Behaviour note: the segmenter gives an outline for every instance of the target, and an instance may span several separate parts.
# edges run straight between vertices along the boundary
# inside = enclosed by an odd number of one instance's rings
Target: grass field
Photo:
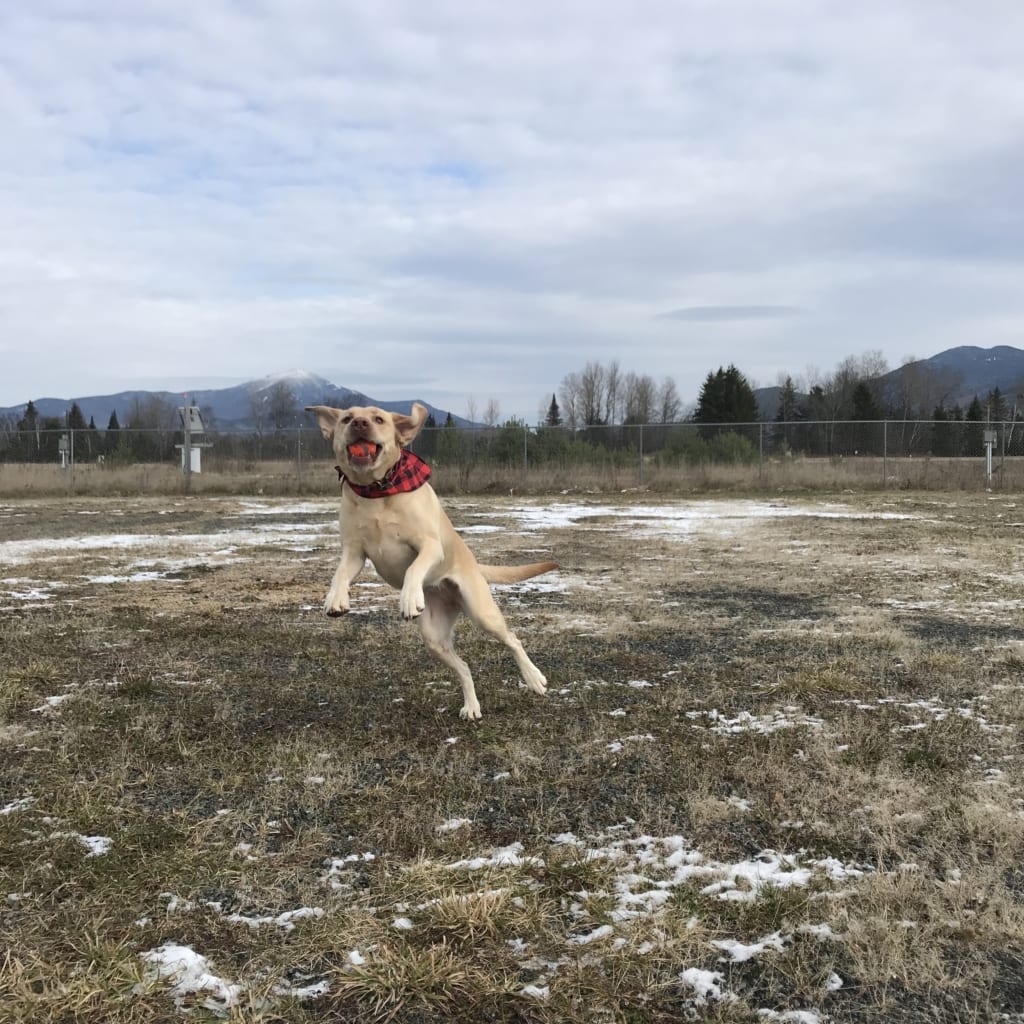
[[[547,698],[526,692],[505,649],[465,624],[457,644],[474,671],[484,720],[460,721],[460,689],[397,614],[397,595],[365,571],[348,617],[329,621],[320,607],[337,556],[334,501],[223,497],[15,499],[0,507],[0,929],[0,1020],[33,1022],[300,1021],[749,1022],[1024,1022],[1024,546],[1024,505],[1013,495],[897,493],[771,500],[677,499],[656,496],[446,500],[452,519],[484,561],[558,560],[561,571],[498,592],[508,619],[550,682]]]
[[[529,467],[469,462],[459,465],[433,465],[433,484],[440,494],[545,494],[576,491],[617,493],[633,487],[671,495],[722,492],[742,494],[787,493],[835,493],[849,490],[972,492],[985,488],[1008,492],[1024,490],[1024,457],[996,458],[991,481],[987,481],[984,458],[882,458],[873,456],[797,457],[774,456],[750,464],[661,462],[655,457],[589,462],[568,460]],[[124,465],[80,462],[68,470],[54,464],[0,462],[0,500],[46,497],[175,496],[187,493],[182,472],[173,461]],[[212,455],[205,459],[202,473],[191,474],[190,494],[210,496],[246,495],[326,497],[338,491],[332,458],[314,457],[299,461],[249,460]],[[318,452],[328,447],[318,441]]]

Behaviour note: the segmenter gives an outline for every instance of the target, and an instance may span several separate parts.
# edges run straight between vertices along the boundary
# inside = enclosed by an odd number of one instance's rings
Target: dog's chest
[[[406,570],[419,553],[408,536],[408,532],[403,527],[403,520],[401,516],[383,514],[367,518],[361,518],[349,525],[356,528],[359,541],[367,558],[371,561],[381,576],[394,586],[400,587]]]
[[[417,552],[401,535],[397,530],[390,532],[385,529],[379,529],[374,531],[365,545],[367,555],[380,572],[386,567],[393,567],[396,572],[403,573],[416,556]]]

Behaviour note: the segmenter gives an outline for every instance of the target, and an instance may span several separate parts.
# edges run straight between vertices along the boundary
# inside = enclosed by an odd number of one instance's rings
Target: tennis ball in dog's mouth
[[[347,447],[348,454],[351,459],[358,460],[371,460],[375,459],[381,447],[373,442],[365,441],[358,441],[350,444]]]

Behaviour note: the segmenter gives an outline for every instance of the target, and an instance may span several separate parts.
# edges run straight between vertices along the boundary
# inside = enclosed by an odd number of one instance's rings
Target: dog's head
[[[337,409],[325,406],[310,406],[305,409],[314,413],[324,437],[331,442],[340,468],[344,475],[356,483],[367,485],[384,478],[401,456],[401,449],[412,441],[420,431],[428,415],[427,407],[415,402],[410,415],[394,413],[374,407],[354,407],[346,409]]]

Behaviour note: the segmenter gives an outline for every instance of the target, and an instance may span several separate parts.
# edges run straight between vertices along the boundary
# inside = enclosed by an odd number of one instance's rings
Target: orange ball
[[[351,458],[362,459],[375,457],[377,450],[377,446],[367,442],[353,442],[348,447],[348,453]]]

